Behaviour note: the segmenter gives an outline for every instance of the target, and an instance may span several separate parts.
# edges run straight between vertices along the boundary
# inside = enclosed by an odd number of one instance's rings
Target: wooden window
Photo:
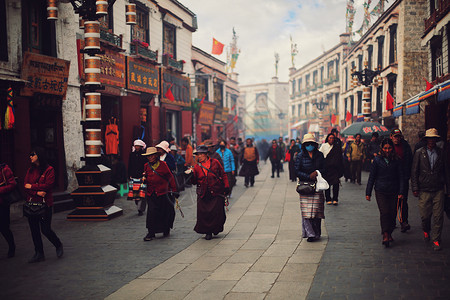
[[[363,57],[362,55],[358,55],[358,71],[362,71],[363,69]]]
[[[383,64],[384,46],[384,36],[381,36],[377,38],[378,50],[377,63],[378,67],[383,68]]]
[[[315,86],[318,82],[318,72],[317,70],[313,72],[313,83]]]
[[[22,8],[23,36],[22,34],[23,50],[50,56],[56,57],[56,45],[55,22],[47,21],[47,2],[43,0],[28,0],[23,2]]]
[[[292,93],[294,96],[296,87],[295,82],[295,78],[292,82]]]
[[[302,116],[301,115],[302,104],[301,106],[301,104],[298,104],[298,117]]]
[[[442,57],[442,38],[440,35],[436,35],[431,41],[431,46],[432,70],[432,78],[433,82],[437,78],[442,76],[443,74]]]
[[[198,97],[199,99],[203,99],[203,97],[205,97],[205,101],[209,101],[208,92],[208,79],[203,76],[197,76],[196,79],[196,85],[198,89]]]
[[[301,92],[302,78],[299,78],[298,81],[298,92]]]
[[[223,84],[221,83],[216,82],[215,84],[214,82],[214,101],[216,105],[216,106],[222,108],[223,106]]]
[[[291,109],[292,109],[291,115],[294,116],[295,114],[295,105],[292,105]]]
[[[132,26],[131,27],[131,32],[132,38],[131,36],[132,41],[136,40],[142,42],[149,43],[149,16],[148,9],[143,5],[138,2],[136,2],[136,25]]]
[[[382,88],[381,86],[377,88],[376,105],[376,107],[377,115],[380,116],[382,115],[382,100],[383,86]]]
[[[348,68],[345,68],[344,72],[345,74],[345,91],[349,90],[348,89],[348,78],[349,80],[348,72]]]
[[[305,78],[305,82],[307,89],[310,85],[310,74],[307,74]]]
[[[373,47],[374,46],[370,45],[368,47],[367,53],[368,51],[368,69],[372,70],[372,66],[373,54]]]
[[[327,68],[327,78],[330,79],[333,75],[334,77],[334,61],[330,61],[329,63],[328,61]]]
[[[176,56],[176,29],[174,25],[168,23],[164,23],[163,26],[163,54],[166,55],[171,55],[175,60]]]
[[[390,27],[390,36],[389,55],[389,64],[395,63],[397,60],[397,25],[395,24]]]
[[[324,68],[323,65],[320,69],[320,83],[323,83]]]
[[[350,96],[350,112],[353,116],[354,112],[354,96],[352,96],[354,95]]]
[[[396,91],[396,83],[397,75],[395,74],[390,74],[387,79],[388,79],[388,90],[390,94],[394,99],[394,105],[395,107]]]
[[[335,93],[334,96],[335,94],[335,98],[334,107],[335,111],[338,112],[339,97],[339,93]]]
[[[357,94],[358,98],[357,111],[358,115],[360,113],[362,113],[362,92],[358,92]]]
[[[305,105],[305,115],[308,115],[309,102],[306,102]]]
[[[6,5],[5,0],[0,0],[0,60],[3,61],[8,61],[8,42],[6,18]]]

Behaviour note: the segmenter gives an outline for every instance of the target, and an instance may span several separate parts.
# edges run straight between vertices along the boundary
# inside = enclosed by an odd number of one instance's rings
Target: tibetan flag
[[[206,95],[206,93],[201,100],[200,103],[200,105],[203,105]]]
[[[432,87],[433,89],[433,84],[431,84],[431,83],[426,80],[428,79],[423,78],[426,82],[426,87],[425,91],[427,91],[431,89]]]
[[[214,38],[213,39],[212,54],[217,55],[221,55],[223,52],[224,44],[221,43]]]
[[[170,85],[167,90],[165,94],[165,98],[166,98],[171,101],[175,101],[174,95],[173,94],[171,90],[172,85]]]
[[[232,111],[234,111],[236,107],[236,104],[234,104],[231,108]]]
[[[331,124],[334,125],[336,124],[336,116],[337,115],[333,114],[331,116]]]
[[[233,119],[235,123],[236,122],[237,124],[238,120],[238,115],[235,115]]]
[[[386,110],[390,110],[394,108],[394,99],[389,92],[390,91],[387,91],[386,98]]]
[[[348,122],[352,120],[352,114],[348,111],[347,110],[346,117],[345,121]]]

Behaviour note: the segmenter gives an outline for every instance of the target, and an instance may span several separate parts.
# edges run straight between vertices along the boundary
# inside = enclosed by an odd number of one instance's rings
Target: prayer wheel
[[[126,7],[126,24],[129,25],[136,25],[136,4],[127,4]]]
[[[47,20],[57,20],[58,18],[58,10],[56,0],[48,0],[47,3]]]
[[[85,148],[86,157],[100,157],[101,155],[101,144],[95,145],[87,144],[87,142],[86,141]]]
[[[97,141],[101,143],[101,129],[86,129],[85,138],[86,143],[88,141],[92,142],[93,141]]]
[[[100,31],[99,22],[97,21],[86,21],[85,23],[84,21],[85,29],[84,27],[85,35],[85,48],[83,49],[100,49]]]
[[[96,1],[96,12],[97,16],[102,17],[102,16],[107,15],[108,11],[108,2],[106,1]]]
[[[84,63],[85,61],[85,73],[100,73],[100,61],[101,61],[100,57],[86,55],[85,58]]]
[[[85,20],[81,17],[79,17],[79,27],[80,29],[84,29],[85,27],[84,22],[85,24]]]
[[[86,121],[101,121],[101,105],[97,104],[86,104]]]
[[[85,84],[88,85],[100,85],[100,73],[85,73]]]
[[[99,93],[87,93],[85,94],[86,100],[86,105],[100,105],[101,103],[101,94]]]

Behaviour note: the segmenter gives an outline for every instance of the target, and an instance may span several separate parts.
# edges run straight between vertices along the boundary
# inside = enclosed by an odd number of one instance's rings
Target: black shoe
[[[61,244],[60,246],[56,248],[56,253],[58,258],[61,258],[63,255],[64,254],[63,245]]]
[[[333,201],[333,205],[336,206],[338,205],[338,201]]]
[[[307,240],[307,242],[313,242],[314,241],[314,237],[308,237]]]
[[[361,182],[358,182],[358,185],[361,185]]]
[[[155,238],[155,234],[148,233],[144,238],[143,240],[146,241],[150,241],[154,239]]]
[[[277,179],[278,178],[281,176],[277,175]]]
[[[245,187],[248,188],[248,184],[245,184]]]
[[[254,185],[255,184],[251,184],[250,187],[253,187]]]
[[[212,239],[212,235],[213,234],[209,233],[205,235],[205,240],[211,240]]]
[[[401,232],[404,233],[411,229],[411,227],[407,222],[403,222],[402,224],[401,222]]]
[[[45,261],[45,257],[44,254],[40,253],[35,253],[35,255],[27,262],[30,263],[35,263],[43,261]]]
[[[10,247],[7,254],[7,258],[11,258],[15,256],[15,246],[11,246],[13,247]]]
[[[274,178],[274,175],[272,175],[271,178]]]
[[[138,211],[138,216],[142,216],[143,214],[143,212],[142,211]]]
[[[164,232],[163,235],[165,237],[171,236],[170,235],[170,228],[169,230]]]

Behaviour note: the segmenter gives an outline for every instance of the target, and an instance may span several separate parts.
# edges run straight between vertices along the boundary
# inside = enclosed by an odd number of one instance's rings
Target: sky
[[[275,75],[275,53],[279,53],[278,77],[280,81],[288,82],[289,78],[289,70],[291,66],[290,41],[291,36],[299,51],[295,58],[295,67],[300,67],[339,43],[339,35],[345,31],[346,0],[178,0],[198,16],[198,30],[193,33],[193,45],[211,54],[213,37],[227,46],[231,42],[233,26],[238,36],[238,46],[241,51],[237,62],[235,71],[239,74],[239,81],[240,85],[270,82]],[[356,12],[354,30],[360,27],[363,14],[363,0],[355,0]],[[226,62],[226,50],[223,54],[215,57]],[[378,2],[374,0],[371,8]]]

